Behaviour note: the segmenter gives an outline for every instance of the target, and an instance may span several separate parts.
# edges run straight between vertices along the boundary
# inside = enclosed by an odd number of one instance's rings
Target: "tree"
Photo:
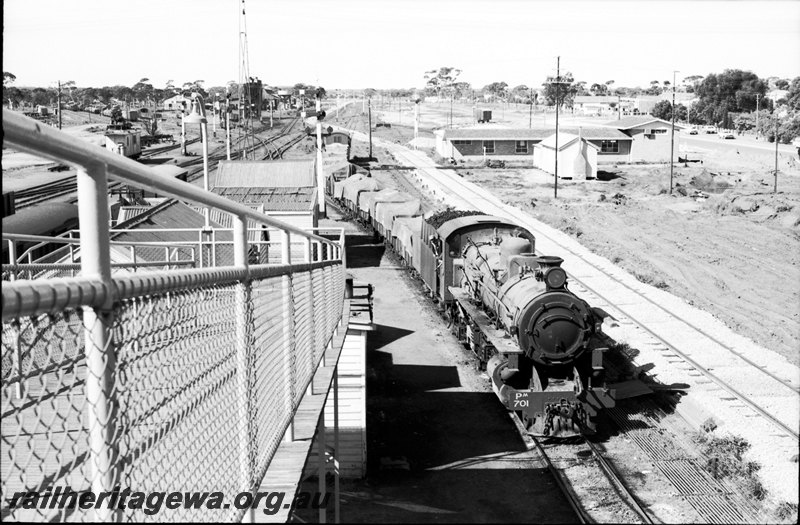
[[[786,103],[789,108],[796,111],[800,111],[800,76],[793,78],[788,88],[788,93],[786,99]]]
[[[548,77],[546,81],[543,85],[544,88],[543,93],[546,105],[554,105],[558,104],[559,107],[563,106],[571,108],[578,90],[574,82],[574,78],[571,72],[567,72],[559,77]]]
[[[701,113],[706,123],[732,127],[732,123],[728,113],[747,112],[755,110],[757,94],[763,102],[767,89],[767,83],[752,72],[739,70],[725,70],[721,74],[710,74],[697,84],[695,92],[700,99],[698,103],[702,109]]]
[[[511,94],[515,101],[522,102],[526,104],[530,104],[532,99],[531,94],[531,88],[523,84],[515,87],[511,90]]]
[[[786,79],[780,79],[775,82],[776,89],[785,90],[789,88],[790,84],[790,82]]]
[[[672,106],[671,102],[664,100],[665,101],[660,101],[656,104],[651,112],[651,116],[667,121],[671,121],[672,117]],[[687,120],[687,108],[681,104],[676,104],[675,119],[677,121],[683,121]]]
[[[460,98],[472,93],[472,89],[471,84],[467,82],[456,82],[451,85],[454,91],[456,98]]]
[[[16,76],[9,72],[3,72],[3,99],[8,100],[12,108],[16,99],[20,96],[21,92],[15,87],[13,93],[11,84],[16,80]]]
[[[456,80],[462,71],[453,67],[448,66],[444,67],[440,67],[437,71],[436,69],[424,72],[424,77],[427,81],[425,87],[430,89],[439,97],[443,91],[444,91],[452,96],[454,92],[452,88]]]
[[[591,85],[590,90],[591,94],[597,96],[604,95],[608,93],[608,87],[604,84],[595,83]]]
[[[650,82],[650,88],[646,90],[645,94],[652,95],[656,96],[660,94],[661,94],[661,90],[660,83],[658,80],[654,80]]]
[[[488,94],[493,96],[493,97],[505,100],[507,98],[508,90],[508,84],[505,82],[494,82],[487,85],[482,89],[484,95]]]

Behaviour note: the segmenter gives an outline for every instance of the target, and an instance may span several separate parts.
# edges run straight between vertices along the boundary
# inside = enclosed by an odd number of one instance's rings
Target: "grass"
[[[659,289],[666,290],[671,287],[664,281],[655,277],[651,276],[650,274],[634,271],[633,274],[640,282],[653,286]]]

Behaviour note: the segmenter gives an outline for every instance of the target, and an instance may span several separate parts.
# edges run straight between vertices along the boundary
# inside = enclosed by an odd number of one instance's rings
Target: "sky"
[[[666,0],[581,1],[573,0],[245,0],[3,0],[3,70],[17,75],[16,86],[55,86],[58,81],[75,81],[78,87],[133,84],[146,77],[156,88],[203,79],[207,88],[242,79],[245,68],[268,85],[283,86],[301,82],[336,89],[424,87],[424,72],[446,66],[462,69],[459,79],[479,88],[492,82],[539,87],[548,75],[554,75],[559,55],[561,69],[590,84],[615,80],[615,87],[649,86],[650,82],[677,79],[735,68],[753,71],[760,77],[792,78],[800,75],[800,1]],[[248,61],[240,59],[240,34],[246,34]]]

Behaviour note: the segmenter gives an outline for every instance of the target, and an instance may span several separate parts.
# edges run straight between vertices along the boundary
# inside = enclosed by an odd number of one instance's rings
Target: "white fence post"
[[[116,351],[112,338],[113,315],[111,294],[109,292],[106,304],[99,307],[84,309],[83,318],[85,334],[85,352],[87,364],[85,390],[88,407],[89,458],[92,480],[92,490],[96,493],[113,491],[118,479],[117,463],[118,457],[116,418],[117,406],[114,379],[116,364]],[[77,170],[77,182],[79,209],[81,258],[81,272],[84,277],[99,279],[110,288],[111,276],[109,233],[108,188],[105,165],[97,163]],[[95,509],[95,521],[114,521],[119,511],[104,508]]]

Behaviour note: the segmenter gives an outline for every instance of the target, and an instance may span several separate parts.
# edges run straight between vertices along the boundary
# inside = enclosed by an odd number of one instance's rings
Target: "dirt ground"
[[[458,168],[458,174],[491,190],[505,201],[533,213],[535,217],[578,238],[581,243],[636,275],[640,280],[666,290],[715,315],[735,331],[784,356],[794,364],[800,364],[800,171],[797,160],[781,153],[779,163],[778,194],[773,193],[774,156],[735,148],[719,148],[691,154],[690,159],[702,159],[703,163],[675,164],[673,195],[669,195],[669,166],[664,164],[600,165],[599,179],[582,182],[559,180],[558,200],[553,198],[553,176],[532,168],[492,169],[480,167]],[[431,133],[431,127],[446,125],[450,108],[443,105],[423,110],[424,133]],[[373,129],[373,136],[406,143],[413,137],[413,127],[396,126]],[[503,123],[509,126],[527,125],[526,114],[509,112]],[[453,118],[458,125],[467,118],[464,109]],[[549,115],[534,116],[534,125],[541,125]],[[350,119],[358,122],[360,110],[359,104]]]
[[[794,364],[800,363],[800,249],[800,179],[797,175],[781,177],[779,194],[771,193],[772,176],[763,169],[730,162],[725,158],[706,161],[704,165],[676,168],[673,196],[668,194],[669,166],[619,166],[610,170],[606,180],[580,182],[560,181],[558,200],[553,198],[552,177],[537,170],[460,170],[466,178],[490,188],[507,202],[529,211],[537,218],[578,238],[582,244],[626,269],[640,280],[671,292],[719,318],[735,331],[785,356]],[[708,198],[692,198],[697,190],[706,192]],[[715,194],[707,191],[719,191],[727,185],[731,188]]]

